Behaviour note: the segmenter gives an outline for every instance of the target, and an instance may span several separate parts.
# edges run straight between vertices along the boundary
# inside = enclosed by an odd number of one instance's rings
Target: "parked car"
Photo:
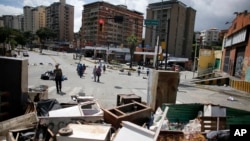
[[[29,57],[28,51],[23,51],[23,56],[25,57]]]
[[[44,80],[55,80],[55,77],[53,71],[49,70],[51,71],[46,71],[45,73],[41,74],[41,79]],[[69,79],[64,75],[62,77],[62,81],[67,80]]]

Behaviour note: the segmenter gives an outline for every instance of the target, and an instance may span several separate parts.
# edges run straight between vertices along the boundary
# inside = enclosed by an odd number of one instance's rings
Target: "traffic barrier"
[[[250,82],[245,81],[241,80],[238,80],[230,79],[230,83],[229,83],[232,88],[243,91],[249,93],[250,93]]]
[[[218,77],[220,78],[215,78],[203,80],[198,81],[194,82],[197,84],[212,85],[226,85],[224,84],[229,85],[229,78],[227,77]]]

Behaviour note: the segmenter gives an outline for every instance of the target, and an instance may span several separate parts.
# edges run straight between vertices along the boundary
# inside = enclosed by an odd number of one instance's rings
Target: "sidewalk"
[[[204,89],[218,92],[234,97],[239,97],[243,98],[250,99],[250,94],[246,92],[237,90],[229,86],[225,86],[211,85],[199,85],[192,82],[192,81],[196,80],[194,76],[196,74],[191,71],[181,71],[180,73],[180,77],[181,79],[180,84],[194,87],[202,89]],[[98,61],[99,60],[94,60],[90,58],[86,57],[84,57],[84,60],[93,63],[97,63]]]
[[[197,79],[193,79],[194,74],[192,73],[194,72],[188,71],[184,71],[180,72],[182,80],[181,78],[181,84],[183,85],[192,86],[198,88],[205,89],[218,92],[229,95],[230,96],[235,97],[239,97],[243,98],[250,99],[250,94],[246,92],[238,90],[235,89],[229,86],[223,86],[213,85],[209,85],[195,84],[193,81]]]

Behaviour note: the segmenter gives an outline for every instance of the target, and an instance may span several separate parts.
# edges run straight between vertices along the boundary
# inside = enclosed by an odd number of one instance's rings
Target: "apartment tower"
[[[84,43],[84,45],[94,46],[113,46],[126,47],[128,46],[126,40],[128,36],[132,35],[132,34],[136,36],[138,41],[141,42],[142,38],[143,22],[143,13],[134,10],[130,10],[124,5],[114,5],[107,2],[100,1],[84,5],[82,16],[81,39]],[[116,20],[115,17],[119,17]]]
[[[183,3],[179,1],[175,0],[171,0],[167,1],[149,4],[147,8],[147,14],[146,19],[158,20],[160,24],[156,25],[146,25],[145,44],[145,45],[149,46],[154,47],[157,45],[157,38],[159,35],[159,43],[164,42],[166,42],[166,49],[163,50],[163,52],[168,54],[169,56],[191,58],[192,54],[192,45],[194,29],[196,11],[192,8],[187,6]]]
[[[60,0],[60,2],[56,2],[52,4],[48,7],[46,9],[46,27],[52,29],[56,34],[55,40],[63,42],[71,42],[73,41],[74,19],[74,6],[66,4],[65,0]]]

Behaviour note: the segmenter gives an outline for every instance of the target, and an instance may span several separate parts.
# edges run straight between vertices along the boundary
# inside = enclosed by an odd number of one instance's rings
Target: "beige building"
[[[68,42],[73,42],[74,26],[74,6],[66,4],[65,0],[60,0],[60,2],[56,2],[52,4],[48,7],[46,9],[46,27],[51,29],[55,32],[57,36],[56,36],[55,40],[59,41]]]
[[[23,10],[24,12],[24,18],[23,23],[24,23],[23,25],[24,31],[30,31],[34,34],[36,34],[36,31],[41,28],[47,26],[45,25],[46,21],[46,17],[45,8],[47,7],[43,6],[33,7],[28,6],[24,6]]]
[[[99,1],[88,4],[84,5],[82,16],[81,39],[83,43],[82,45],[93,46],[102,46],[127,47],[127,40],[126,42],[127,37],[133,34],[137,37],[138,41],[138,45],[142,41],[143,19],[143,13],[134,10],[130,10],[124,5],[114,5],[107,2]],[[118,16],[117,20],[116,22],[114,18]],[[120,16],[124,19],[119,19]]]
[[[46,26],[46,17],[45,8],[47,7],[43,6],[39,6],[35,8],[34,8],[30,11],[32,11],[32,31],[34,35],[38,29],[39,30],[41,28]]]
[[[159,40],[160,42],[164,41],[166,42],[167,50],[164,49],[163,52],[168,54],[171,56],[176,57],[180,57],[191,58],[192,52],[192,47],[194,28],[196,11],[192,8],[187,6],[183,3],[179,1],[175,0],[171,0],[167,1],[149,4],[147,10],[147,14],[146,19],[158,20],[159,21],[159,25],[146,25],[145,44],[147,46],[155,47],[157,43],[157,37],[159,36]]]

